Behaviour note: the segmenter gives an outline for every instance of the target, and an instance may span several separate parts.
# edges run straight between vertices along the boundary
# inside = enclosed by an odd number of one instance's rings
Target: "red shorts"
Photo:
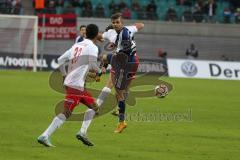
[[[135,79],[135,76],[137,72],[139,64],[139,56],[138,58],[137,54],[135,54],[132,60],[133,61],[131,61],[127,63],[132,63],[130,70],[129,68],[130,72],[128,72],[128,75],[129,79]],[[115,74],[115,69],[112,67],[110,72],[113,74]]]
[[[65,98],[64,107],[72,111],[73,111],[76,106],[80,103],[81,103],[87,106],[91,106],[95,103],[95,99],[92,97],[91,93],[85,90],[83,91],[78,90],[73,88],[67,87],[66,88],[66,94]]]

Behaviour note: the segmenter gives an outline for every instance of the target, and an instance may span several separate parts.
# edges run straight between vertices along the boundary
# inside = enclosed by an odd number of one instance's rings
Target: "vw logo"
[[[184,62],[181,66],[181,69],[183,73],[187,76],[191,77],[196,75],[198,70],[197,71],[197,66],[193,63],[189,61],[186,61],[188,62]]]

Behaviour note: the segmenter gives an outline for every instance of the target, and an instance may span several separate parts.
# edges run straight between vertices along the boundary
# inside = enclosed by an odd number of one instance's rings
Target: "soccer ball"
[[[168,88],[165,84],[161,84],[156,86],[154,92],[155,90],[155,96],[157,96],[159,98],[163,98],[168,95]]]

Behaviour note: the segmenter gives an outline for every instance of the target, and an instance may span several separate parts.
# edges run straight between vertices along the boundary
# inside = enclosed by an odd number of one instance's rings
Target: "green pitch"
[[[48,82],[49,72],[42,72],[36,73],[21,71],[0,71],[0,159],[3,160],[53,160],[57,159],[78,160],[163,160],[238,160],[240,156],[240,81],[206,80],[169,78],[164,78],[164,80],[172,84],[174,89],[165,99],[151,98],[138,98],[135,107],[128,107],[127,112],[131,113],[136,116],[132,120],[128,122],[128,128],[121,134],[114,134],[113,132],[117,123],[117,119],[109,113],[96,119],[89,129],[89,137],[95,143],[95,147],[87,147],[75,139],[75,135],[81,126],[81,122],[66,122],[52,137],[52,141],[56,148],[46,148],[38,144],[36,139],[46,128],[52,120],[54,113],[55,104],[64,98],[62,94],[54,91],[49,87]],[[141,113],[145,116],[155,112],[164,115],[171,113],[174,115],[186,115],[185,120],[180,117],[161,119],[149,119],[136,117],[137,113]],[[97,86],[100,90],[108,77],[104,76],[100,84],[92,84],[92,87]],[[151,89],[155,86],[144,86],[136,89]],[[76,111],[82,111],[86,107],[78,107]]]

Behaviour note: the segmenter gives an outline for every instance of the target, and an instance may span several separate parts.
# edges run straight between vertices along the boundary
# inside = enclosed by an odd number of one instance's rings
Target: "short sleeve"
[[[104,32],[102,35],[103,39],[108,39],[108,34],[109,36],[108,32]]]
[[[133,33],[139,32],[138,31],[137,27],[133,25],[134,26],[126,26],[127,29]]]
[[[116,38],[117,34],[115,30],[112,29],[108,30],[109,31],[103,33],[102,37],[107,40],[113,43],[115,43]]]

